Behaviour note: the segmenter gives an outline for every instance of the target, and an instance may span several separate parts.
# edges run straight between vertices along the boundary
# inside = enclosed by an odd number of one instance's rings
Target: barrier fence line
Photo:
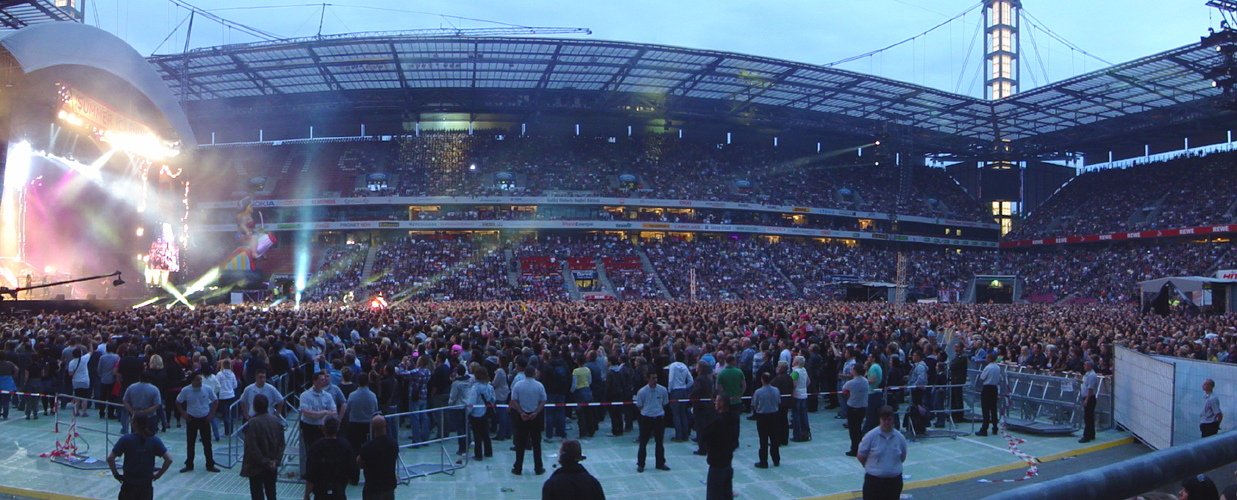
[[[543,408],[564,407],[593,407],[634,405],[635,401],[627,401],[576,403],[566,403],[544,404]],[[869,393],[881,393],[898,390],[913,389],[941,389],[963,387],[968,387],[973,384],[955,384],[951,385],[935,385],[901,386],[874,390]],[[713,401],[712,399],[690,398],[683,399],[670,399],[668,403],[684,403]],[[508,404],[497,403],[485,405],[463,405],[455,408],[492,407],[499,408],[509,408]],[[829,391],[808,393],[807,396],[840,395],[845,394],[845,391]],[[741,396],[740,400],[751,400],[754,396]],[[783,398],[793,398],[793,393],[779,396]],[[397,415],[404,415],[418,412],[410,412]]]
[[[31,393],[16,391],[10,391],[0,390],[0,394],[4,394],[21,396],[34,397],[41,397],[52,398],[57,397],[53,394]]]

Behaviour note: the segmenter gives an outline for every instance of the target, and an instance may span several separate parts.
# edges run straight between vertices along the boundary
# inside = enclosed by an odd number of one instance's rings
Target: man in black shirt
[[[450,388],[452,383],[451,368],[447,351],[440,350],[437,357],[437,364],[432,372],[427,388],[428,404],[427,409],[433,409],[447,406],[450,394]],[[441,413],[435,412],[430,415],[432,421],[431,426],[438,426],[438,438],[444,437],[446,432],[446,421],[441,417]]]
[[[950,388],[950,404],[953,411],[952,416],[954,423],[961,423],[964,419],[962,408],[963,408],[963,387],[967,382],[967,376],[968,360],[961,342],[954,344],[955,356],[949,361],[949,370],[950,384],[956,386]]]
[[[371,419],[370,428],[373,437],[361,447],[359,456],[357,460],[358,466],[365,471],[365,484],[362,494],[364,500],[394,500],[397,481],[395,470],[399,452],[398,444],[386,432],[387,423],[382,415],[376,415]]]
[[[160,439],[152,435],[147,415],[137,415],[133,417],[134,433],[125,435],[118,440],[106,460],[114,478],[122,483],[118,500],[153,500],[153,481],[157,480],[165,474],[172,464],[172,457]],[[124,458],[123,475],[117,469],[116,461],[118,457]],[[154,467],[156,457],[163,457],[162,466],[157,472]]]
[[[706,500],[729,500],[733,498],[732,491],[733,469],[731,464],[734,452],[738,446],[740,431],[740,421],[737,413],[730,411],[730,397],[724,393],[715,398],[714,403],[717,417],[706,426],[698,437],[701,443],[707,443],[707,462],[709,466],[707,477]]]
[[[562,467],[557,469],[543,485],[542,494],[542,500],[605,500],[604,492],[598,480],[590,474],[579,462],[584,459],[579,441],[573,440],[564,440],[559,450],[559,462]]]
[[[337,438],[340,422],[336,415],[330,415],[325,418],[322,427],[323,437],[315,442],[309,449],[307,455],[306,483],[304,499],[309,500],[311,491],[315,500],[346,500],[345,487],[358,473],[355,452],[347,442]]]
[[[121,383],[120,394],[123,395],[130,385],[138,383],[144,370],[143,362],[137,356],[137,349],[132,346],[123,346],[123,356],[117,364],[115,370],[120,377]]]

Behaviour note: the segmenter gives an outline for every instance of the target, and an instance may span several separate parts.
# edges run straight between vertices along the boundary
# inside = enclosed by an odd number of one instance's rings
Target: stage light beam
[[[152,304],[158,301],[160,299],[157,297],[141,302],[131,307],[134,309],[138,309]]]
[[[191,311],[196,309],[179,290],[172,286],[164,282],[162,288],[176,298],[178,302],[185,304]],[[169,308],[170,306],[173,304],[169,304]]]

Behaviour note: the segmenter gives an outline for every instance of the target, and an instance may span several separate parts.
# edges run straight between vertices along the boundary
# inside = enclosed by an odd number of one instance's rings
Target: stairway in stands
[[[603,291],[621,300],[621,298],[617,292],[617,289],[609,278],[602,260],[598,259],[596,262],[596,269],[598,281],[602,285]]]
[[[657,286],[664,298],[668,300],[673,300],[673,297],[664,283],[660,275],[657,273],[644,249],[640,245],[635,245],[635,249],[641,261],[644,272],[654,277]]]
[[[505,269],[509,286],[515,289],[519,290],[519,280],[520,272],[516,263],[513,250],[507,247],[503,250],[506,262]]]
[[[777,274],[777,275],[793,293],[797,297],[804,297],[799,287],[794,284],[776,263],[774,258],[768,258],[769,265]]]
[[[371,245],[368,249],[364,266],[363,267],[360,283],[364,284],[369,282],[375,263],[379,245]]]
[[[560,272],[570,299],[575,301],[582,300],[582,294],[576,282],[569,266],[568,261],[564,260],[560,262]]]

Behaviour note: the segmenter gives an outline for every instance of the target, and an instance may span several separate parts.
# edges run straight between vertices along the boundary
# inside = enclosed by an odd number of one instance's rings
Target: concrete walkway
[[[781,468],[755,469],[757,442],[754,422],[743,419],[740,446],[735,459],[735,492],[747,499],[854,498],[862,483],[862,469],[855,459],[844,456],[850,440],[831,410],[809,415],[815,440],[783,447]],[[19,418],[0,422],[0,484],[5,487],[0,493],[53,500],[116,498],[119,486],[106,470],[77,470],[37,456],[54,449],[55,442],[66,435],[54,433],[50,416],[31,422]],[[1004,486],[975,483],[981,477],[1001,478],[1022,476],[1026,467],[1006,449],[1006,441],[997,436],[936,438],[912,444],[905,467],[909,492],[915,498],[967,498],[980,495],[980,490],[994,492]],[[618,437],[602,437],[610,428],[607,420],[598,436],[584,443],[585,467],[602,482],[608,499],[642,500],[674,491],[683,498],[704,498],[705,458],[693,455],[694,443],[669,443],[673,430],[667,430],[666,451],[670,472],[655,471],[651,455],[646,473],[635,473],[635,432]],[[509,472],[514,459],[510,441],[495,442],[495,456],[482,462],[472,462],[452,475],[441,474],[419,478],[397,489],[397,497],[503,500],[540,498],[540,488],[557,459],[557,443],[543,443],[547,475],[532,476],[531,456],[527,459],[525,476],[514,476]],[[1081,446],[1075,437],[1043,437],[1022,435],[1021,451],[1049,461],[1041,467],[1041,480],[1050,478],[1147,451],[1139,445],[1131,445],[1127,433],[1101,432],[1095,442]],[[248,481],[238,475],[239,467],[216,474],[205,472],[200,455],[196,472],[177,474],[184,457],[184,429],[173,429],[161,435],[177,462],[171,471],[155,485],[156,497],[183,500],[248,499]],[[435,463],[440,459],[439,449],[404,450],[402,457],[406,464]],[[79,447],[90,446],[89,456],[103,460],[107,454],[101,435],[83,430]],[[300,499],[304,488],[297,484],[279,484],[279,498]],[[961,482],[976,486],[963,494],[944,485]],[[101,422],[93,416],[81,420],[83,425],[98,426]],[[348,488],[349,497],[360,498],[360,486]],[[1081,454],[1095,453],[1091,459],[1066,459]]]

